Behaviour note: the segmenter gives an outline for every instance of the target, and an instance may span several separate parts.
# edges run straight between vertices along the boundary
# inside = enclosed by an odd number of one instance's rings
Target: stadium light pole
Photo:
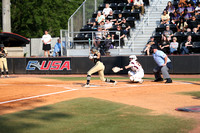
[[[11,23],[10,8],[10,4],[11,6],[10,0],[2,0],[2,16],[3,24],[2,22],[3,26],[3,32],[11,32]]]

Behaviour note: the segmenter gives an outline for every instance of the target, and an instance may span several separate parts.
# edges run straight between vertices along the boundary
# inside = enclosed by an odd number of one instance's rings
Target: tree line
[[[60,29],[67,29],[68,19],[81,4],[84,0],[11,0],[11,28],[12,26],[11,32],[19,34],[28,38],[36,38],[40,37],[44,34],[44,30],[49,30],[51,36],[57,37],[60,36]],[[0,16],[1,18],[0,29],[2,32],[2,1],[0,1]]]

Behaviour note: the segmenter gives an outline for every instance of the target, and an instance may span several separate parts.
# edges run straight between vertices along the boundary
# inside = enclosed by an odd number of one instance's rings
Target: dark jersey
[[[0,54],[0,58],[5,58],[6,56],[6,54],[4,50],[2,51],[0,51],[1,53]]]
[[[96,56],[98,56],[96,52],[94,55],[94,56],[93,60],[95,64],[99,61],[101,60],[96,58],[98,57]]]

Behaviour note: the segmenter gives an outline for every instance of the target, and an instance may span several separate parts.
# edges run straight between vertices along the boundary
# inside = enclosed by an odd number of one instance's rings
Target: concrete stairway
[[[144,16],[143,16],[139,22],[136,22],[136,29],[132,30],[130,34],[131,34],[131,38],[129,38],[129,43],[128,41],[126,46],[127,46],[132,50],[132,54],[140,55],[142,54],[141,52],[144,48],[149,39],[155,31],[155,29],[160,23],[160,21],[161,15],[167,4],[167,2],[170,0],[152,0],[154,1],[150,1],[150,5],[147,9],[146,7],[146,12]],[[131,43],[133,44],[130,44]]]

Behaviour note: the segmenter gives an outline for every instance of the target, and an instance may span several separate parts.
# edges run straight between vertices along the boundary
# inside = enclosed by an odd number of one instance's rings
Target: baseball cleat
[[[159,78],[155,80],[154,81],[154,82],[158,82],[163,81],[163,78]]]
[[[9,78],[9,75],[6,75],[7,78]]]
[[[88,88],[91,86],[88,84],[87,84],[83,87]]]
[[[169,77],[165,83],[172,83],[171,77],[170,79]]]
[[[142,79],[138,82],[141,84],[145,81]]]
[[[1,74],[1,78],[4,78],[6,76],[2,75]]]
[[[117,85],[117,81],[116,81],[112,84]]]

